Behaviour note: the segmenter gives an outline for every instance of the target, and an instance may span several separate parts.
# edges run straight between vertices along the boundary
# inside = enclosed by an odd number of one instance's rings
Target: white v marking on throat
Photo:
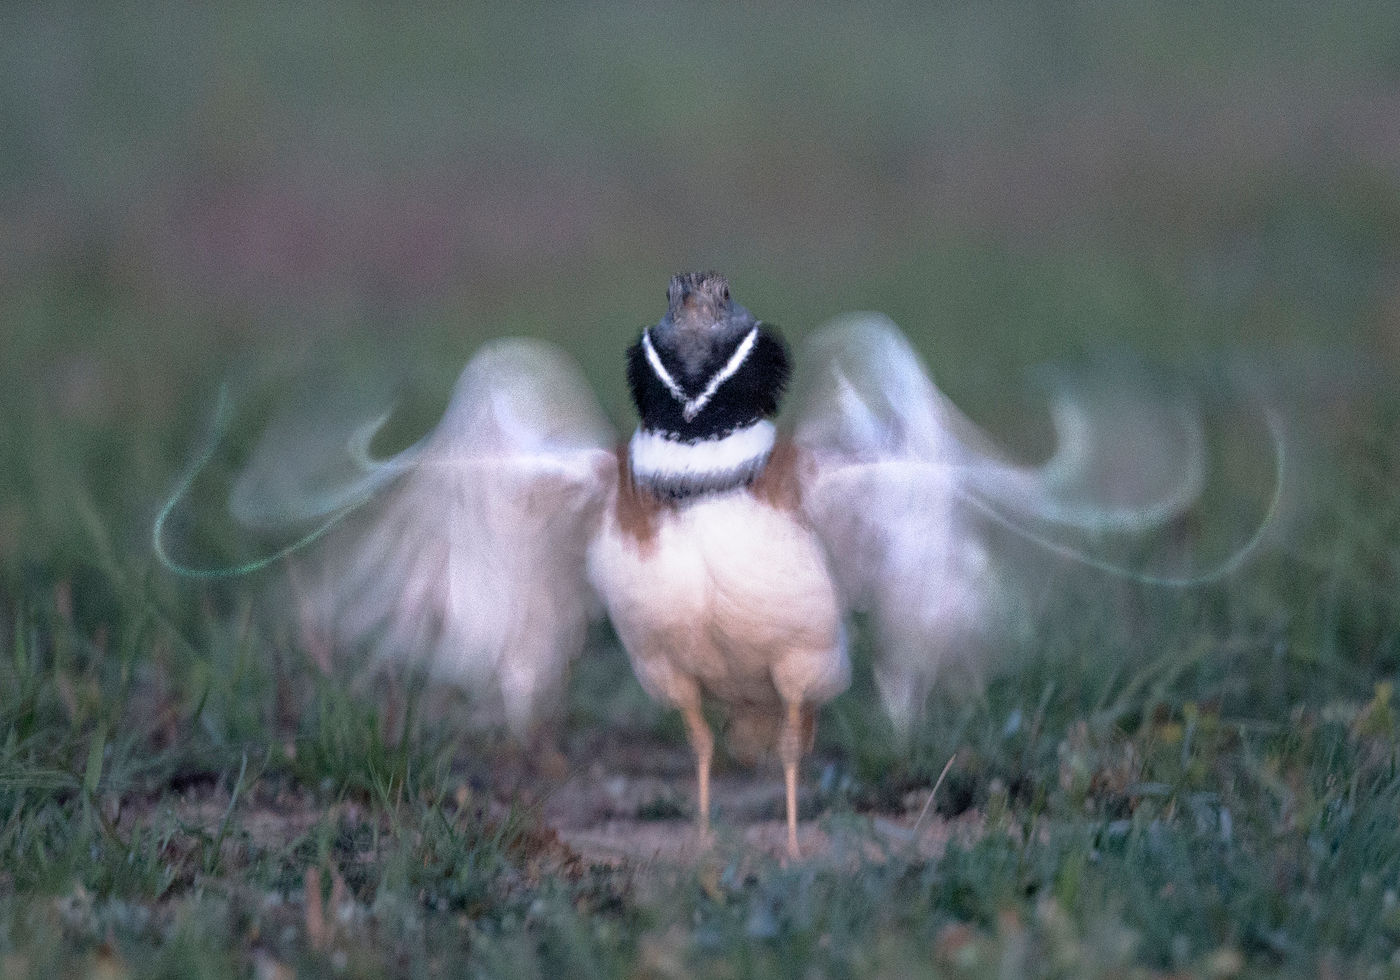
[[[682,406],[682,417],[689,423],[711,400],[721,385],[736,373],[750,354],[757,338],[758,326],[754,326],[741,341],[725,365],[710,380],[702,391],[693,398],[689,398],[661,361],[651,340],[649,328],[643,332],[642,339],[644,353],[654,373],[672,395]]]

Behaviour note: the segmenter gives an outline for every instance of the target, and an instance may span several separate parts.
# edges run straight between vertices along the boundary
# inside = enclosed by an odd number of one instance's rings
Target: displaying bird
[[[804,349],[805,398],[783,431],[775,422],[793,367],[785,340],[736,301],[724,276],[709,272],[676,275],[669,283],[666,313],[626,351],[626,376],[640,422],[628,441],[620,443],[577,370],[558,348],[533,340],[489,342],[469,363],[436,430],[396,457],[373,459],[367,446],[382,421],[346,420],[332,431],[294,424],[270,431],[233,488],[231,512],[251,528],[283,528],[355,514],[358,528],[337,527],[328,542],[324,576],[301,587],[303,601],[343,644],[368,645],[385,656],[422,663],[498,705],[517,734],[558,705],[569,663],[582,649],[589,620],[605,611],[645,691],[680,712],[696,759],[698,828],[708,835],[714,738],[701,708],[708,697],[728,706],[734,730],[774,746],[784,771],[788,851],[796,856],[798,763],[812,743],[816,711],[850,683],[845,624],[852,609],[868,609],[880,652],[874,676],[895,723],[907,727],[922,706],[941,662],[966,649],[1008,596],[982,528],[1002,523],[1054,548],[1059,529],[1142,532],[1187,510],[1202,488],[1204,455],[1197,416],[1189,403],[1108,389],[1052,402],[1059,447],[1046,463],[1030,466],[1011,462],[939,392],[894,324],[873,314],[850,317],[817,335]]]

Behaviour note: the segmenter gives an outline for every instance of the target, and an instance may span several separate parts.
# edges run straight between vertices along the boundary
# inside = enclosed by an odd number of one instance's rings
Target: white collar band
[[[750,483],[766,463],[775,443],[776,429],[771,421],[760,419],[725,436],[688,442],[653,431],[639,428],[630,440],[628,449],[631,474],[635,484],[665,497],[678,498],[701,493],[727,490]]]

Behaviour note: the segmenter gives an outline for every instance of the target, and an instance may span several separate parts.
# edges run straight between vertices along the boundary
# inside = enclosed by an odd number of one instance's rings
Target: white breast
[[[613,507],[589,550],[589,572],[643,685],[657,698],[673,702],[675,685],[697,681],[709,692],[728,701],[823,703],[845,687],[849,678],[837,597],[822,550],[814,535],[790,513],[774,508],[741,489],[705,496],[659,512],[652,538],[640,542],[619,528]]]

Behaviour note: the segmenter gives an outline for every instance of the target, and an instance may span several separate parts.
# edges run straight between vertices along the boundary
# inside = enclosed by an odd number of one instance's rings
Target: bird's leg
[[[697,817],[699,834],[702,842],[708,842],[710,835],[710,773],[714,748],[714,737],[701,711],[700,700],[698,694],[680,705],[688,736],[696,755],[698,790],[698,810]]]
[[[786,792],[787,842],[788,855],[793,858],[800,857],[797,836],[797,787],[798,765],[802,754],[804,729],[801,703],[793,702],[786,705],[786,712],[779,735],[778,748],[781,762],[783,766]]]

